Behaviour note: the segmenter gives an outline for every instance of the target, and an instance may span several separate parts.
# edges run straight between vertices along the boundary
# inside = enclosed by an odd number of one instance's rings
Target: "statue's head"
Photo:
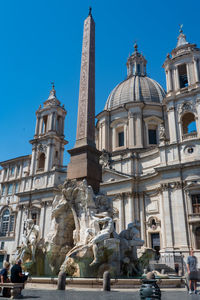
[[[30,228],[31,228],[34,223],[35,222],[31,219],[27,219],[26,224],[27,227]]]

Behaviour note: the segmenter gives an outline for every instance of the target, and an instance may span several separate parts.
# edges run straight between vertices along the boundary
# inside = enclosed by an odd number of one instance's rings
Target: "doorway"
[[[160,252],[159,254],[160,248],[160,234],[158,233],[151,233],[151,244],[152,250],[153,248],[156,252],[155,256],[155,260],[159,260],[160,256]]]

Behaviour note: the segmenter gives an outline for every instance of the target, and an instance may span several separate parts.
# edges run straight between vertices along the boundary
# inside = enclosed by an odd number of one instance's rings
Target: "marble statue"
[[[100,224],[102,225],[102,229],[100,230],[99,228],[99,231],[95,237],[89,242],[89,245],[92,245],[93,251],[94,259],[90,265],[91,266],[97,263],[98,263],[98,244],[103,241],[110,238],[114,230],[114,224],[112,218],[108,217],[104,217],[104,214],[101,214],[93,216],[92,217],[96,222],[99,226]]]
[[[137,246],[144,244],[139,237],[139,225],[137,222],[129,224],[128,229],[124,231],[119,235],[115,232],[113,217],[114,212],[111,199],[106,196],[101,194],[95,195],[91,186],[88,186],[86,179],[80,182],[73,180],[66,180],[63,185],[59,186],[59,191],[54,200],[52,208],[52,226],[46,240],[46,246],[49,262],[58,272],[58,266],[61,271],[66,271],[69,275],[74,276],[88,277],[95,276],[101,276],[105,270],[109,270],[114,275],[120,275],[120,266],[125,264],[128,257],[132,265],[134,265],[134,260],[137,259]],[[58,259],[62,256],[63,261],[61,266],[61,260]]]
[[[144,241],[140,239],[139,235],[140,233],[139,229],[140,225],[138,221],[136,221],[127,225],[129,226],[119,234],[120,242],[120,248],[121,268],[121,273],[125,275],[130,276],[136,275],[139,271],[137,268],[136,264],[137,260],[137,248],[143,246],[144,242]]]
[[[160,141],[166,140],[166,135],[164,123],[162,123],[160,124],[159,137]]]
[[[32,262],[35,262],[35,256],[37,244],[38,243],[40,238],[39,235],[39,226],[35,225],[33,220],[31,219],[27,219],[25,223],[25,230],[22,236],[22,243],[18,250],[16,254],[16,258],[19,259],[25,260],[25,254],[30,253],[31,255]]]

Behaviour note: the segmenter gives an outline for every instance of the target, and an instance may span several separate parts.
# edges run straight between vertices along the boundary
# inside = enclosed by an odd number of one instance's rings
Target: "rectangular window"
[[[124,132],[122,131],[123,132],[119,132],[118,135],[118,145],[119,147],[124,146]]]
[[[10,218],[9,231],[10,232],[14,231],[14,223],[15,219],[14,215],[11,215]]]
[[[19,189],[19,185],[20,184],[16,183],[15,188],[15,193],[18,193]]]
[[[5,242],[1,242],[0,250],[4,250],[4,248]]]
[[[15,168],[16,167],[11,167],[10,171],[10,175],[14,176]]]
[[[32,219],[35,225],[36,225],[37,221],[37,213],[32,213],[31,216]]]
[[[150,129],[148,130],[149,140],[149,144],[153,144],[151,145],[157,144],[157,130],[155,129]]]
[[[11,195],[12,193],[13,188],[13,184],[9,184],[8,189],[8,195]]]
[[[46,133],[47,131],[47,126],[48,116],[47,115],[43,117],[43,124],[42,129],[42,133]]]
[[[5,194],[5,185],[2,185],[2,196],[6,195]]]
[[[183,88],[188,86],[188,80],[187,73],[186,64],[185,64],[178,66],[179,80],[180,84],[180,88]]]
[[[5,167],[4,172],[4,179],[6,179],[7,175],[7,169]]]
[[[141,70],[140,64],[137,64],[137,73],[140,74]]]
[[[200,194],[195,194],[197,195],[192,195],[192,203],[193,213],[198,213],[199,215],[200,211]]]
[[[18,165],[17,168],[17,176],[21,175],[20,174],[20,165]]]

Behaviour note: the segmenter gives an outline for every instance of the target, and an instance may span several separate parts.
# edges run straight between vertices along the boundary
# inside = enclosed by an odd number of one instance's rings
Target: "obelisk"
[[[99,163],[99,159],[101,152],[96,149],[95,140],[95,23],[92,16],[90,8],[88,17],[84,20],[83,41],[82,50],[81,69],[80,76],[79,99],[78,110],[77,127],[76,140],[74,148],[68,151],[70,153],[71,157],[67,172],[67,178],[80,180],[87,179],[88,184],[92,186],[95,192],[99,192],[99,186],[101,181],[102,173],[101,167]]]

